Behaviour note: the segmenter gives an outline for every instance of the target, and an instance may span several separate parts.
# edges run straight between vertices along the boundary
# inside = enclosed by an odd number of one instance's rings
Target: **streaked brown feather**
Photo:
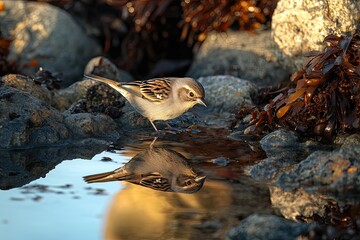
[[[157,78],[155,79],[151,79],[143,81],[136,81],[124,84],[124,86],[126,85],[131,86],[135,86],[140,88],[140,91],[143,97],[144,98],[150,101],[155,102],[161,102],[164,100],[169,98],[169,95],[171,91],[171,80],[167,78]]]

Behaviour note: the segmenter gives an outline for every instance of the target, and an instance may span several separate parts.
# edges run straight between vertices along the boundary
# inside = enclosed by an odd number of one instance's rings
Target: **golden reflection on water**
[[[232,203],[232,188],[227,184],[222,182],[207,180],[202,188],[199,192],[192,194],[187,194],[156,191],[133,184],[125,183],[125,188],[118,192],[115,196],[108,209],[104,230],[104,239],[167,239],[171,238],[182,239],[190,239],[196,236],[205,238],[208,234],[203,224],[205,220],[213,219],[218,220],[226,217],[229,209]],[[224,233],[216,232],[219,236]],[[223,228],[219,228],[218,231],[222,231]]]

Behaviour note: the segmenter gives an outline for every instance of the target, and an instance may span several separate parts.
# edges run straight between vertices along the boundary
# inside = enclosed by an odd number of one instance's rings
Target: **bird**
[[[116,181],[125,181],[145,187],[160,191],[186,193],[193,193],[199,191],[202,187],[207,176],[203,176],[196,173],[188,163],[186,158],[178,152],[165,148],[152,146],[149,148],[142,151],[136,155],[127,163],[123,166],[112,171],[82,177],[88,183],[94,183]]]
[[[149,120],[156,132],[159,132],[153,121],[158,120],[168,120],[173,119],[183,114],[197,104],[202,105],[206,107],[205,99],[205,91],[201,83],[192,78],[178,78],[174,77],[156,78],[145,80],[135,81],[124,83],[117,82],[110,79],[91,74],[84,74],[85,78],[105,83],[117,91],[126,98],[129,103],[143,116]]]

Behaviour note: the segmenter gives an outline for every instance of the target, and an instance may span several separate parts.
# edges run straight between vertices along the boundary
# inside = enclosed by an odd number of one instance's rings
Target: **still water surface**
[[[58,165],[43,178],[40,178],[22,187],[8,190],[0,192],[1,213],[0,216],[0,231],[3,239],[95,239],[100,239],[103,234],[102,231],[105,213],[112,196],[124,187],[117,182],[102,184],[91,186],[83,181],[82,176],[92,173],[94,170],[99,171],[108,171],[109,169],[118,167],[120,163],[127,161],[130,157],[125,157],[120,155],[107,152],[103,152],[93,157],[91,161],[79,159],[75,159],[70,161],[64,161]],[[105,162],[100,161],[104,156],[113,157],[114,154],[117,162]]]
[[[159,191],[126,182],[86,183],[82,178],[87,175],[110,171],[123,166],[139,153],[149,149],[151,140],[129,144],[120,144],[107,151],[101,151],[92,157],[61,161],[56,167],[45,174],[41,173],[41,177],[22,186],[0,191],[0,230],[2,239],[166,239],[223,239],[229,228],[238,224],[240,220],[254,213],[267,214],[278,214],[278,211],[271,206],[269,188],[265,183],[255,182],[243,175],[243,166],[264,157],[263,153],[256,151],[247,144],[227,140],[215,141],[208,145],[204,139],[190,140],[185,137],[172,141],[157,140],[153,146],[171,150],[180,154],[185,158],[191,168],[198,173],[206,176],[205,183],[200,190],[192,194]],[[29,167],[33,172],[43,167],[44,163]],[[10,176],[18,174],[14,169]]]

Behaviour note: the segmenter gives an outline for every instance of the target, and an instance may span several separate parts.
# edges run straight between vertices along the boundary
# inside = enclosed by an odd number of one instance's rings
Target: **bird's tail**
[[[116,178],[114,176],[114,172],[113,171],[109,172],[108,172],[91,175],[85,176],[82,178],[88,183],[103,182],[107,182],[116,180]]]
[[[110,79],[106,78],[91,74],[84,74],[84,77],[89,79],[97,81],[102,82],[108,85],[121,93],[123,92],[123,89],[121,87],[122,84],[119,82],[114,81]]]

